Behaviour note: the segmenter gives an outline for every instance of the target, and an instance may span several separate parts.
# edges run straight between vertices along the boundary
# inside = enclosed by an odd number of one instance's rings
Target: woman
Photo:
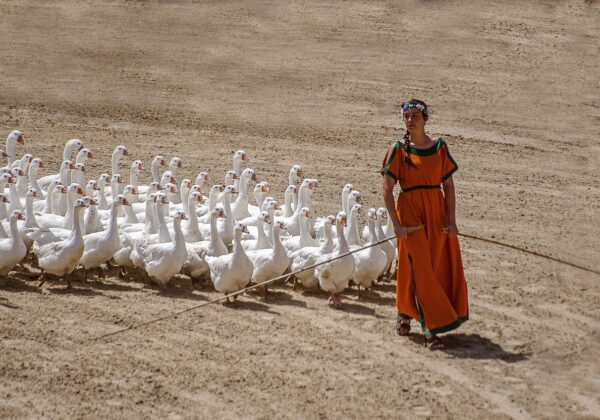
[[[398,268],[396,298],[398,314],[397,333],[402,336],[409,335],[411,318],[419,320],[427,340],[427,346],[431,349],[445,348],[437,334],[453,330],[468,319],[467,290],[458,240],[455,213],[455,195],[452,174],[459,168],[451,156],[446,143],[441,139],[435,140],[425,133],[425,126],[428,119],[427,105],[423,101],[412,99],[402,105],[402,115],[407,131],[403,142],[398,141],[389,150],[384,160],[382,168],[384,199],[398,239]],[[400,183],[401,191],[396,204],[394,201],[393,189],[396,183]]]

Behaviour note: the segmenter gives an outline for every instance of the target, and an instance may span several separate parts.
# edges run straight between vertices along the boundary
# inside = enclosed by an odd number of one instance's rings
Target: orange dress
[[[398,313],[420,321],[424,334],[437,334],[455,329],[468,319],[468,298],[458,238],[449,236],[442,231],[448,224],[445,200],[441,184],[457,170],[458,166],[449,153],[447,144],[440,138],[433,146],[427,149],[409,148],[409,155],[413,165],[406,163],[406,145],[399,141],[390,148],[383,163],[382,175],[390,176],[400,184],[401,190],[397,203],[398,216],[403,226],[408,227],[422,224],[426,227],[408,235],[407,239],[398,239],[398,262],[396,300]]]

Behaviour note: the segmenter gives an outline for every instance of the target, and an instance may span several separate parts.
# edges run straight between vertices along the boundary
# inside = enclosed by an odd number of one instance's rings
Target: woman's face
[[[406,128],[410,132],[423,130],[426,123],[426,120],[423,115],[421,111],[415,108],[411,108],[403,112],[403,117]]]

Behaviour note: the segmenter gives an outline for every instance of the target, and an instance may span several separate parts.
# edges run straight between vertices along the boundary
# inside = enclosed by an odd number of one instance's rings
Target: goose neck
[[[119,163],[121,155],[121,154],[115,151],[112,155],[111,162],[112,174],[120,174]]]
[[[25,210],[26,214],[25,227],[29,228],[38,226],[33,209],[33,205],[34,197],[31,195],[27,195],[26,200],[26,205]]]

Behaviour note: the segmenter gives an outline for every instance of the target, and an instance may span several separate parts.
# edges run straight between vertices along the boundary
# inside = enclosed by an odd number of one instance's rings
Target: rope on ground
[[[135,325],[92,339],[93,342],[99,340],[145,326],[167,319],[172,318],[187,312],[233,297],[240,295],[247,291],[262,287],[297,274],[301,272],[313,269],[319,266],[345,257],[352,254],[384,243],[390,240],[395,240],[396,237],[391,237],[386,239],[379,241],[334,257],[330,259],[308,266],[302,269],[273,278],[260,283],[254,284],[235,292],[230,293],[218,298],[213,299],[175,313],[158,318],[139,324]]]
[[[600,271],[559,259],[558,258],[543,254],[520,247],[500,242],[495,240],[478,237],[477,236],[459,233],[459,237],[460,236],[485,242],[502,246],[526,253],[539,257],[543,258],[566,265],[575,268],[595,274],[600,275]]]
[[[251,290],[268,285],[304,271],[313,269],[319,266],[345,257],[352,254],[384,243],[398,238],[393,236],[351,251],[346,253],[290,273],[286,273],[280,276],[247,287],[240,290],[202,303],[166,316],[153,319],[144,323],[138,324],[110,333],[92,339],[92,341],[97,341],[126,332],[131,330],[140,328],[166,319],[173,318],[190,311],[237,296]],[[596,274],[600,275],[600,271],[598,271],[553,257],[512,245],[489,239],[479,237],[462,233],[458,235],[466,238],[478,240],[502,246],[543,258],[567,265],[572,267]]]

